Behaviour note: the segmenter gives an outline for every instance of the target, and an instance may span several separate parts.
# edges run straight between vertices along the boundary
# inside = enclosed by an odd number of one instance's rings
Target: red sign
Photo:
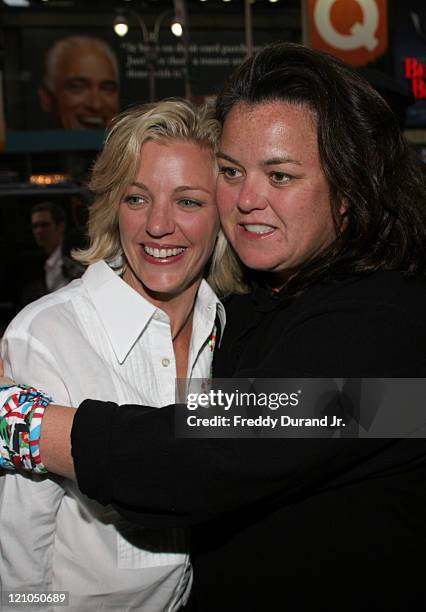
[[[420,62],[417,58],[409,57],[404,60],[404,77],[411,82],[412,93],[416,99],[422,99],[426,98],[426,63]]]
[[[349,64],[356,66],[364,65],[374,60],[386,51],[388,43],[387,0],[308,0],[308,15],[311,46],[335,55]]]

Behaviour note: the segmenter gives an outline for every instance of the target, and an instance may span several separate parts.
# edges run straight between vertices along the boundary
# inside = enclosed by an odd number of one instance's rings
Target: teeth
[[[100,125],[104,123],[101,117],[97,117],[93,116],[94,117],[82,117],[81,120],[84,123],[96,125]]]
[[[248,224],[243,227],[249,232],[256,233],[260,234],[269,232],[274,230],[275,229],[273,226],[256,224]]]
[[[144,245],[143,247],[145,252],[150,255],[156,258],[165,258],[178,255],[185,251],[187,249],[183,248],[163,249],[152,248]]]

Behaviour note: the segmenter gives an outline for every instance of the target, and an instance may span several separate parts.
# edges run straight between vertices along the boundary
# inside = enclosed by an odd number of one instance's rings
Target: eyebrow
[[[275,165],[291,163],[299,165],[302,165],[300,161],[293,159],[289,157],[275,157],[261,162],[264,166]]]
[[[292,163],[294,164],[301,165],[303,164],[299,161],[289,157],[275,157],[262,161],[261,164],[262,166],[266,166],[284,164]],[[232,163],[239,165],[241,165],[239,162],[230,156],[224,153],[219,151],[216,157],[224,159]]]
[[[239,162],[230,156],[220,151],[218,151],[216,155],[219,159],[220,158],[224,159],[232,163],[239,165]]]
[[[211,191],[202,186],[194,185],[195,186],[181,185],[183,186],[178,186],[173,192],[178,193],[186,191],[202,191],[210,195]],[[130,184],[130,186],[134,186],[144,190],[151,194],[151,193],[148,187],[143,183],[136,181],[135,181]]]
[[[211,191],[202,186],[196,186],[198,185],[192,186],[184,185],[176,188],[174,191],[176,193],[187,191],[202,191],[209,194],[211,193]]]
[[[135,181],[130,184],[130,187],[134,186],[144,190],[148,192],[150,191],[148,187],[144,184],[141,182]]]

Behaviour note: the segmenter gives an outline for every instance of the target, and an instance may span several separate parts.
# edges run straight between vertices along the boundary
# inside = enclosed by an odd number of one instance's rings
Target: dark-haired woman
[[[425,186],[422,169],[401,138],[396,120],[384,101],[354,71],[328,56],[290,43],[267,47],[238,68],[218,100],[217,111],[224,128],[218,158],[220,173],[217,195],[223,228],[233,248],[224,257],[240,259],[240,285],[250,292],[229,298],[225,334],[215,357],[215,376],[243,378],[426,378]],[[74,418],[72,441],[75,472],[82,491],[103,503],[112,503],[124,516],[147,526],[194,525],[194,600],[200,612],[246,610],[380,610],[412,610],[424,607],[426,600],[421,578],[426,537],[426,445],[422,439],[176,439],[173,432],[174,406],[158,410],[137,406],[119,407],[89,400],[81,405]],[[46,411],[40,453],[46,468],[72,477],[74,468],[68,454],[72,412],[50,406]]]

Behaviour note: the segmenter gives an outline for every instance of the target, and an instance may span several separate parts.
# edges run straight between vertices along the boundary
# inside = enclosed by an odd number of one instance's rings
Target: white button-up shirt
[[[191,573],[183,530],[178,529],[152,530],[134,526],[122,519],[111,506],[104,507],[81,494],[76,484],[61,478],[28,476],[10,473],[0,477],[0,581],[2,590],[67,590],[71,596],[69,610],[81,612],[107,610],[155,612],[178,609],[187,596]],[[158,406],[175,403],[176,364],[168,316],[138,294],[102,261],[89,267],[82,278],[26,307],[9,326],[3,340],[6,373],[48,391],[57,403],[76,406],[85,398]],[[224,309],[204,280],[198,291],[194,312],[187,377],[201,378],[210,376],[212,356],[209,340],[215,329],[216,314],[224,326]]]

